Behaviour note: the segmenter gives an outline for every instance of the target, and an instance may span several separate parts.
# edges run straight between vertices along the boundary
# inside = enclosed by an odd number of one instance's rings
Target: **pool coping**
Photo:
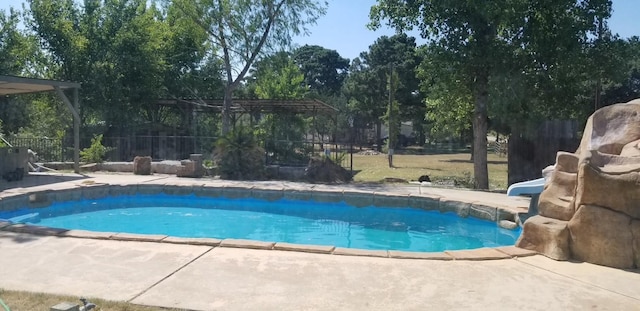
[[[222,185],[210,185],[199,183],[197,178],[186,184],[166,183],[160,179],[155,182],[143,184],[84,182],[46,190],[30,189],[23,191],[0,193],[0,210],[12,210],[22,207],[45,207],[54,202],[84,199],[95,199],[111,195],[157,194],[180,195],[194,194],[198,196],[234,198],[246,198],[250,197],[272,201],[282,199],[314,200],[320,202],[332,203],[343,202],[356,207],[375,206],[414,208],[426,210],[455,213],[460,217],[469,217],[493,221],[500,226],[505,221],[520,225],[518,214],[512,210],[499,207],[494,207],[482,202],[468,202],[427,194],[404,194],[356,189],[337,190],[333,187],[320,187],[314,190],[308,187],[292,188],[231,183]],[[337,255],[375,257],[403,259],[451,260],[492,260],[531,256],[539,253],[514,246],[488,247],[475,249],[437,252],[419,252],[388,250],[371,250],[330,246],[297,244],[280,242],[268,242],[238,239],[184,238],[161,235],[152,235],[111,232],[99,232],[53,228],[0,221],[0,231],[47,236],[125,241],[202,245],[214,247],[222,247],[301,252]]]

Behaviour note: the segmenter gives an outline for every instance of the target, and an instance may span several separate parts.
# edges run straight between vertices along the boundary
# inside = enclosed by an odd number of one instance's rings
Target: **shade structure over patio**
[[[79,130],[80,126],[79,103],[79,90],[81,87],[80,83],[41,79],[20,77],[16,76],[0,75],[0,96],[8,96],[44,92],[56,92],[59,98],[66,104],[73,116],[74,124],[74,172],[80,173],[79,164]],[[72,99],[70,100],[65,93],[66,90],[71,90],[72,94]]]

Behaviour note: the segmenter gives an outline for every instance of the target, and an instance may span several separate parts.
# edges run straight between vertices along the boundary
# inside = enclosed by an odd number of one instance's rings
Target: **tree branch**
[[[286,0],[282,0],[278,2],[274,10],[270,12],[267,24],[258,44],[252,51],[250,56],[244,67],[240,73],[233,82],[231,86],[235,89],[249,69],[251,65],[258,55],[261,49],[265,43],[275,19],[279,13]]]

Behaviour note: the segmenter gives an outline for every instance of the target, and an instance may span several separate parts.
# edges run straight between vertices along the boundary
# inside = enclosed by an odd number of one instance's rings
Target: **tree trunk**
[[[221,113],[222,119],[222,130],[221,134],[225,135],[230,132],[231,126],[231,113],[232,97],[233,91],[230,85],[226,86],[225,91],[223,105]]]
[[[487,119],[488,89],[488,73],[484,72],[477,76],[474,85],[474,101],[473,130],[474,139],[473,146],[473,157],[474,169],[475,189],[489,189],[487,158],[487,130],[488,126]]]
[[[378,120],[376,122],[376,150],[379,152],[383,151],[382,150],[382,144],[381,133],[382,121]]]

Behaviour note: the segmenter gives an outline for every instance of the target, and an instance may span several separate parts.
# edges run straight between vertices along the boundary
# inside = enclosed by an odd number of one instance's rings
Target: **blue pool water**
[[[342,203],[320,203],[312,201],[277,200],[273,202],[253,199],[202,198],[194,195],[186,196],[162,195],[117,196],[94,200],[85,200],[56,203],[46,208],[28,209],[0,213],[0,219],[10,219],[15,222],[22,222],[57,228],[112,232],[121,232],[145,234],[161,234],[179,237],[191,237],[230,238],[318,245],[379,250],[423,251],[427,252],[513,245],[521,230],[507,230],[499,227],[493,222],[469,218],[460,218],[456,214],[407,208],[392,208],[372,207],[358,208]]]

